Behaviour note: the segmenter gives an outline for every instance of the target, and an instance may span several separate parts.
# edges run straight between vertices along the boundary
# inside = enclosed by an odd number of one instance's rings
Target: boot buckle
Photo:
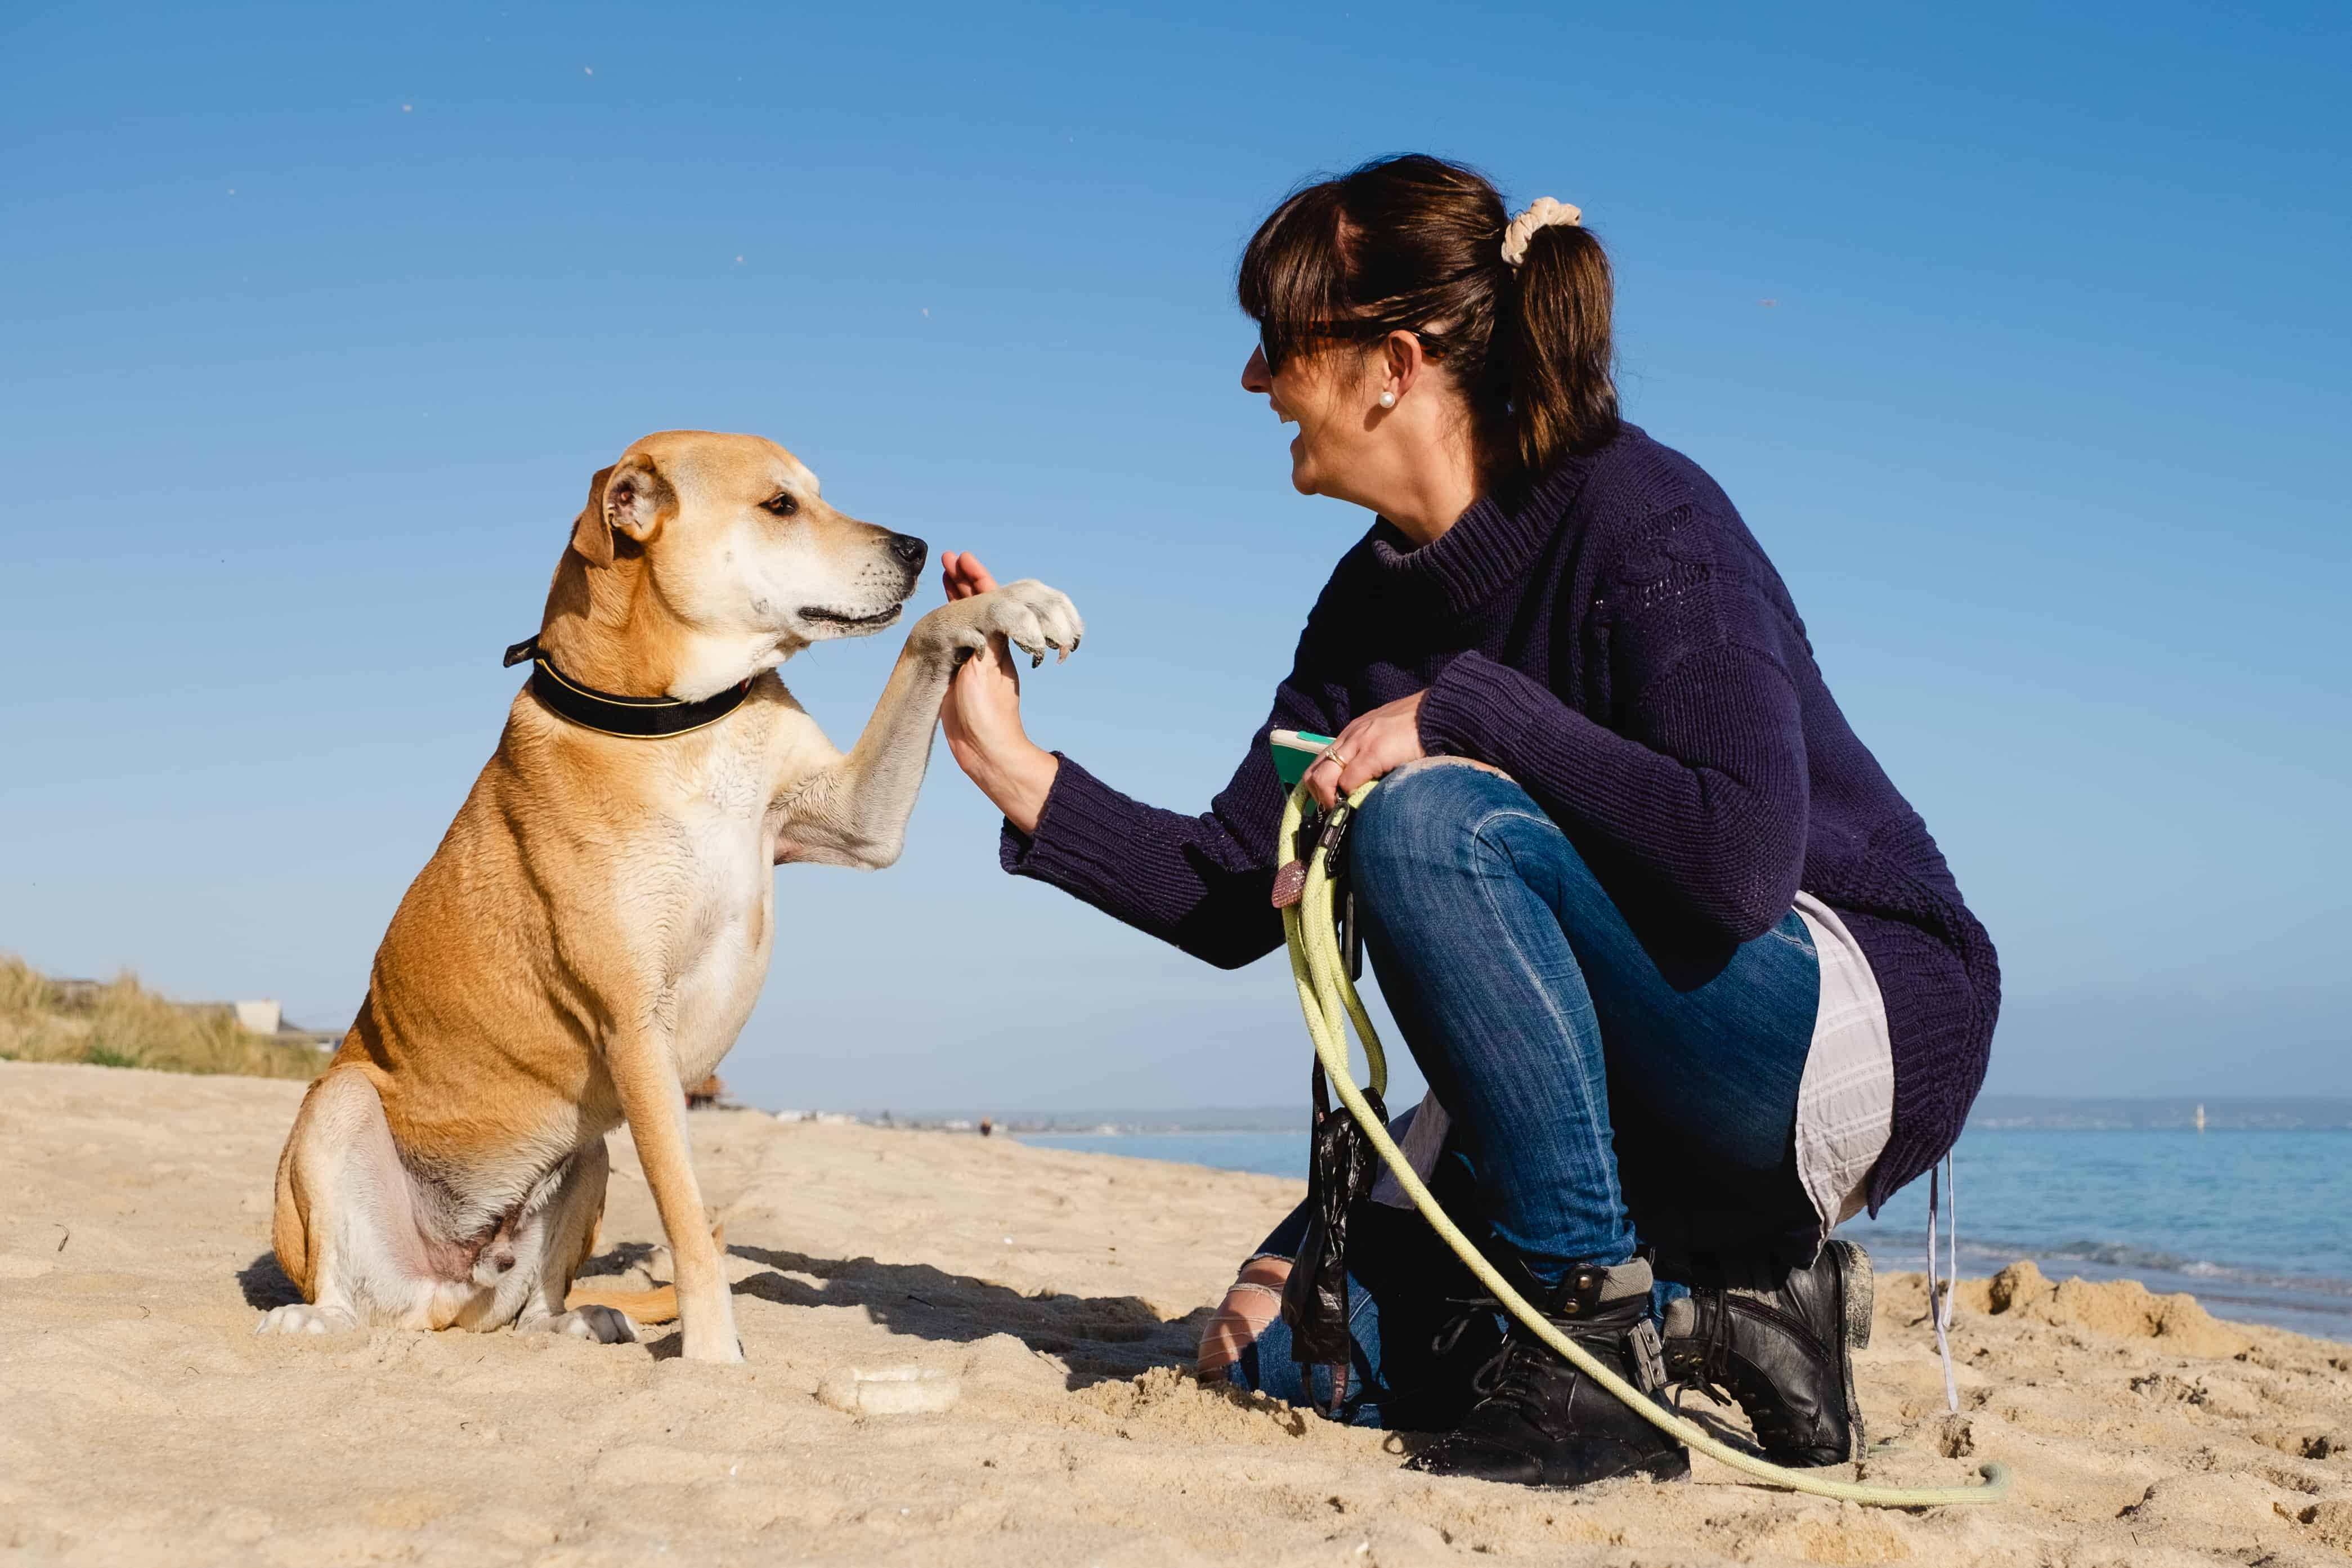
[[[1665,1386],[1667,1380],[1661,1338],[1654,1321],[1645,1316],[1628,1331],[1627,1340],[1636,1386],[1645,1393],[1654,1392]]]

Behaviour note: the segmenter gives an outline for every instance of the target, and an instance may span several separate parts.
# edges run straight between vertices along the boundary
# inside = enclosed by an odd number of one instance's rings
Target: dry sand
[[[1179,1369],[1236,1258],[1295,1198],[1295,1183],[956,1136],[778,1122],[748,1111],[698,1113],[694,1131],[707,1192],[724,1209],[748,1367],[707,1367],[674,1359],[675,1334],[620,1348],[504,1333],[255,1339],[256,1309],[287,1298],[267,1246],[272,1163],[301,1086],[79,1067],[0,1063],[0,1563],[621,1563],[730,1562],[1424,1563],[1483,1558],[1554,1563],[2340,1563],[2352,1550],[2352,1347],[2211,1321],[2189,1300],[2011,1273],[1968,1287],[1956,1333],[1963,1415],[1948,1418],[1917,1276],[1883,1279],[1874,1344],[1859,1360],[1874,1447],[1865,1478],[1906,1484],[1961,1481],[1986,1458],[2011,1465],[2017,1490],[2006,1506],[1917,1513],[1871,1511],[1747,1486],[1704,1459],[1690,1484],[1620,1483],[1572,1495],[1429,1479],[1399,1470],[1400,1440],[1194,1388]],[[814,1397],[828,1373],[891,1364],[960,1373],[962,1398],[947,1415],[853,1417]],[[625,1137],[617,1138],[605,1268],[641,1265],[659,1232]]]

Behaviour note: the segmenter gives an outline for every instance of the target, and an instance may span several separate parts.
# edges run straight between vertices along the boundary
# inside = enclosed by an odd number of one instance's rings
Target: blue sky
[[[1283,433],[1235,381],[1252,335],[1229,297],[1239,244],[1295,180],[1381,153],[1421,148],[1478,163],[1512,198],[1574,200],[1614,249],[1628,411],[1722,480],[1788,578],[1839,700],[1932,827],[2002,951],[2008,990],[1991,1086],[2019,1092],[2352,1092],[2345,776],[2352,764],[2347,156],[2352,30],[2341,7],[1787,8],[1188,7],[1180,19],[1043,7],[271,7],[16,9],[0,26],[0,282],[7,759],[0,779],[0,943],[59,973],[132,969],[175,995],[278,995],[305,1023],[347,1020],[385,921],[489,751],[517,681],[497,655],[530,630],[588,474],[648,429],[694,426],[773,435],[812,464],[837,505],[1069,590],[1090,621],[1081,657],[1031,681],[1031,731],[1134,795],[1203,805],[1260,718],[1315,590],[1365,518],[1288,491]],[[1288,1103],[1302,1091],[1307,1048],[1279,960],[1221,975],[995,868],[992,814],[940,752],[898,868],[782,872],[776,967],[727,1076],[767,1105],[1075,1107]],[[895,652],[891,637],[819,649],[786,673],[837,739],[856,732]]]

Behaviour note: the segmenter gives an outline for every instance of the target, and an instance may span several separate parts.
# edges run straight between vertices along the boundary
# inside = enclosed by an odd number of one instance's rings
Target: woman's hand
[[[1279,1314],[1283,1287],[1293,1267],[1289,1259],[1262,1256],[1246,1262],[1213,1318],[1204,1325],[1196,1358],[1196,1377],[1202,1383],[1223,1382],[1227,1368],[1265,1331]]]
[[[1410,762],[1424,757],[1418,729],[1418,714],[1424,693],[1417,693],[1388,703],[1357,718],[1342,730],[1329,753],[1312,766],[1305,776],[1311,795],[1324,809],[1329,810],[1337,799]]]
[[[988,653],[970,658],[954,675],[943,702],[941,719],[950,752],[961,768],[1021,831],[1033,834],[1059,767],[1058,760],[1028,740],[1020,717],[1018,672],[1004,638],[992,637]],[[942,584],[948,599],[955,601],[994,590],[998,583],[973,553],[945,552],[940,558]]]
[[[948,599],[952,602],[993,590],[999,584],[973,552],[942,552],[940,559],[942,584]]]

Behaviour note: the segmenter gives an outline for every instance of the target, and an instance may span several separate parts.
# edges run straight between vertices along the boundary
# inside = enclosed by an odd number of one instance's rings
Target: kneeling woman
[[[1924,826],[1850,728],[1825,686],[1788,592],[1727,498],[1697,465],[1620,420],[1612,377],[1610,268],[1574,209],[1545,200],[1509,220],[1495,189],[1466,168],[1409,155],[1301,190],[1264,221],[1241,263],[1239,301],[1261,330],[1241,381],[1293,423],[1292,484],[1377,512],[1371,530],[1339,561],[1233,781],[1201,816],[1143,805],[1025,737],[1010,658],[975,659],[957,678],[944,717],[955,758],[1005,814],[1003,862],[1224,968],[1252,963],[1283,942],[1269,897],[1283,795],[1265,741],[1276,726],[1338,736],[1307,781],[1322,801],[1379,778],[1348,847],[1372,965],[1432,1093],[1399,1131],[1447,1204],[1563,1331],[1641,1383],[1647,1326],[1663,1325],[1666,1376],[1736,1394],[1779,1463],[1844,1462],[1860,1444],[1848,1350],[1868,1332],[1868,1262],[1827,1231],[1927,1171],[1952,1146],[1984,1074],[1999,994],[1994,952]],[[1507,1329],[1417,1215],[1375,1195],[1351,1221],[1353,1420],[1448,1434],[1415,1455],[1418,1468],[1549,1486],[1685,1469],[1687,1455],[1519,1328]],[[1250,1258],[1202,1346],[1201,1373],[1308,1400],[1274,1306],[1304,1222],[1293,1222]],[[974,558],[944,558],[951,596],[992,585]]]

